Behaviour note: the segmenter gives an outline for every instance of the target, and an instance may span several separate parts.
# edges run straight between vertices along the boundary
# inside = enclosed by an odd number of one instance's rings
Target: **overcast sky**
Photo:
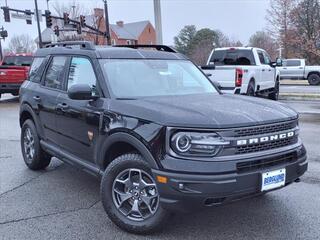
[[[180,29],[187,25],[194,24],[198,29],[206,27],[213,29],[219,29],[232,38],[239,39],[242,43],[247,44],[250,36],[256,31],[265,29],[267,24],[265,19],[266,11],[269,6],[269,0],[161,0],[163,31],[164,44],[173,44],[173,37],[176,36]],[[114,23],[118,20],[122,20],[125,22],[129,22],[145,20],[150,20],[154,25],[153,4],[153,0],[108,0],[109,14],[110,23]],[[37,35],[37,31],[35,22],[31,25],[27,25],[24,20],[12,19],[10,23],[4,23],[3,14],[1,10],[0,17],[0,26],[4,26],[8,31],[9,36],[25,33],[30,34],[34,39]],[[12,8],[25,9],[34,9],[34,0],[7,0],[8,6]],[[86,8],[103,7],[103,0],[75,0]],[[46,0],[38,0],[39,9],[46,10]],[[55,2],[66,3],[66,4],[74,2],[74,0],[50,0],[49,5]],[[0,6],[5,6],[5,0],[0,0]],[[45,23],[43,22],[41,28],[45,29]],[[4,45],[8,43],[7,39]]]

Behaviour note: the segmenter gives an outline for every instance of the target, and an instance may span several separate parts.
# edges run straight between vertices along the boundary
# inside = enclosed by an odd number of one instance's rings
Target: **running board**
[[[90,174],[96,176],[100,176],[102,175],[102,171],[95,165],[94,164],[87,161],[82,160],[72,154],[66,152],[58,147],[46,142],[42,140],[40,142],[41,146],[44,150],[49,152],[49,153],[55,157],[56,157],[64,162],[81,169],[82,170],[89,173]]]

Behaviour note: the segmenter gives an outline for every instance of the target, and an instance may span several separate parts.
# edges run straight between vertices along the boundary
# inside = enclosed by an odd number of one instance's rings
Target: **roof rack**
[[[168,46],[164,45],[143,45],[137,44],[139,45],[115,45],[112,47],[124,47],[136,49],[141,48],[148,48],[155,49],[159,51],[169,52],[173,53],[177,53],[178,52],[174,49]]]
[[[79,49],[91,50],[95,50],[95,47],[93,43],[88,41],[70,41],[66,42],[61,42],[53,43],[45,45],[45,48],[56,47],[63,47],[74,46],[78,46],[81,48]]]

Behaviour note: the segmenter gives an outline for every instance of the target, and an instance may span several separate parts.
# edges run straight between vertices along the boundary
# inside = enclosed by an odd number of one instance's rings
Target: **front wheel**
[[[101,183],[101,196],[103,207],[110,218],[117,226],[126,231],[138,234],[149,233],[158,230],[162,227],[163,223],[168,215],[167,211],[160,206],[160,198],[157,186],[149,167],[143,159],[141,155],[137,154],[125,154],[113,160],[104,172]]]
[[[253,81],[249,81],[251,82],[249,83],[246,95],[249,96],[255,96],[255,85]]]
[[[274,88],[273,92],[268,95],[268,97],[269,99],[277,101],[279,98],[280,84],[279,80],[277,80]]]
[[[310,74],[308,77],[308,81],[310,85],[319,85],[320,83],[320,75],[316,74]]]

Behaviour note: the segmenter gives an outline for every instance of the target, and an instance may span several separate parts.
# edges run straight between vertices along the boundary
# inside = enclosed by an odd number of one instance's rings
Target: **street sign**
[[[14,13],[11,13],[11,17],[16,19],[31,20],[32,20],[32,16],[30,15],[28,15],[16,13],[12,12]]]
[[[39,22],[42,22],[43,18],[42,17],[42,10],[38,10]],[[34,16],[35,21],[37,21],[37,19],[36,10],[33,12],[35,13]]]

